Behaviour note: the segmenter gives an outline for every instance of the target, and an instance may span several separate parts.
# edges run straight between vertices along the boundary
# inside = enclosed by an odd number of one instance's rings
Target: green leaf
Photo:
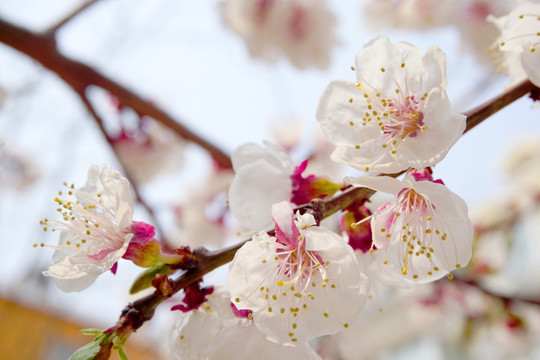
[[[122,347],[118,347],[117,349],[119,357],[122,360],[129,360]]]
[[[93,341],[85,345],[77,350],[70,356],[69,360],[100,360],[109,359],[113,343],[111,338],[112,334],[103,333],[102,331],[91,329],[87,329],[90,331],[98,331],[99,335],[95,337]]]
[[[102,333],[102,331],[97,329],[83,329],[79,332],[83,335],[98,335]]]
[[[158,264],[148,269],[141,274],[137,278],[130,289],[130,294],[134,294],[138,292],[147,288],[151,287],[153,278],[154,279],[157,274],[163,274],[167,276],[171,274],[172,270],[170,266],[166,264]]]
[[[100,353],[101,351],[101,346],[100,342],[94,340],[93,342],[89,343],[84,346],[80,348],[74,353],[70,356],[69,360],[95,360]]]

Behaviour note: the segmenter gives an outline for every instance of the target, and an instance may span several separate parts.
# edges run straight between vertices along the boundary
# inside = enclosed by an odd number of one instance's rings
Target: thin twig
[[[505,302],[521,302],[533,305],[540,306],[540,300],[534,299],[530,299],[512,296],[509,296],[496,293],[489,290],[484,287],[479,283],[477,281],[465,279],[456,277],[449,281],[455,281],[459,283],[464,284],[476,288],[481,291],[485,294],[495,298],[497,298]]]
[[[67,15],[61,20],[54,25],[50,27],[46,30],[43,33],[50,36],[55,34],[60,28],[75,17],[82,12],[87,8],[97,2],[99,0],[87,0],[87,1],[80,4],[80,5]]]

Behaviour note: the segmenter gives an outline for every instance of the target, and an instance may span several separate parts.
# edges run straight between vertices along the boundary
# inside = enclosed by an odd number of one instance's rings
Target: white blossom
[[[361,170],[391,173],[410,168],[421,168],[433,165],[441,161],[465,129],[465,116],[452,112],[446,93],[445,54],[438,47],[430,47],[424,55],[413,45],[403,42],[391,44],[386,37],[378,37],[368,43],[356,57],[356,72],[357,82],[333,81],[322,95],[317,112],[317,118],[326,136],[337,147],[332,154],[333,161],[345,163]]]
[[[287,154],[271,143],[265,141],[265,147],[252,143],[246,144],[239,147],[232,153],[232,161],[235,175],[229,190],[229,204],[231,212],[241,225],[247,229],[254,230],[270,229],[272,226],[271,205],[291,198],[292,184],[290,177],[293,173],[295,167],[293,162]]]
[[[254,323],[270,340],[285,345],[294,345],[322,335],[332,334],[348,327],[348,322],[363,308],[368,286],[368,278],[360,272],[352,249],[340,236],[324,228],[316,226],[313,216],[309,214],[294,216],[290,203],[283,202],[273,205],[272,210],[276,232],[275,238],[262,231],[256,235],[237,252],[230,268],[227,282],[234,305],[240,309],[247,309],[252,311]]]
[[[156,176],[161,173],[171,172],[180,168],[183,163],[183,155],[185,146],[185,142],[170,130],[162,125],[150,119],[144,119],[144,128],[128,135],[123,135],[113,140],[113,145],[116,151],[117,156],[125,168],[127,173],[131,175],[136,183],[148,182]]]
[[[501,33],[497,43],[499,50],[503,57],[501,66],[505,70],[514,78],[514,83],[522,80],[523,72],[535,85],[540,86],[540,42],[538,34],[540,33],[540,2],[528,1],[523,1],[506,16],[496,19],[492,17],[491,20],[501,29]]]
[[[306,343],[295,347],[284,346],[268,341],[264,336],[253,324],[253,320],[248,317],[236,317],[231,307],[230,296],[226,288],[217,287],[213,294],[207,296],[207,301],[199,309],[182,314],[171,333],[169,341],[172,359],[185,360],[232,360],[239,359],[294,360],[300,359],[315,360],[321,359]]]
[[[30,186],[38,179],[40,172],[38,165],[33,160],[22,151],[11,144],[9,145],[0,138],[0,187],[10,188],[18,190],[23,190]],[[0,89],[0,107],[2,99],[1,88]]]
[[[62,290],[67,292],[83,290],[93,283],[98,276],[111,269],[120,258],[126,253],[130,240],[135,236],[132,232],[132,225],[133,201],[128,180],[120,175],[117,171],[108,168],[104,165],[94,166],[90,168],[86,185],[80,189],[75,189],[74,185],[69,186],[65,183],[67,190],[59,193],[59,197],[54,198],[58,206],[57,211],[62,215],[63,221],[45,219],[41,222],[44,230],[61,230],[59,245],[50,247],[56,249],[53,258],[54,263],[42,274],[52,277],[58,287]],[[75,200],[60,199],[64,195],[75,197]]]
[[[375,261],[379,269],[379,276],[383,282],[394,285],[417,283],[426,283],[439,279],[453,270],[467,265],[472,255],[472,247],[473,227],[469,217],[466,203],[443,184],[423,179],[418,181],[409,174],[403,181],[388,177],[365,177],[349,178],[345,180],[355,186],[361,186],[395,195],[395,201],[381,206],[374,214],[371,220]]]
[[[251,56],[264,59],[270,62],[275,62],[280,56],[285,55],[293,65],[301,69],[315,67],[323,69],[328,66],[330,58],[330,48],[338,44],[333,31],[336,21],[335,17],[327,8],[324,0],[227,0],[222,3],[221,12],[225,24],[242,37],[245,41]]]

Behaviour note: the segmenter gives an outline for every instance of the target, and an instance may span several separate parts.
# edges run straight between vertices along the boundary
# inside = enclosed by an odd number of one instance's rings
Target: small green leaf
[[[123,350],[122,347],[118,347],[117,349],[119,357],[122,360],[129,360],[127,356]]]
[[[101,346],[100,342],[94,340],[94,341],[91,342],[80,348],[74,353],[70,356],[69,360],[93,360],[97,358],[101,351]]]
[[[103,331],[98,331],[99,335],[95,337],[93,341],[85,345],[77,350],[70,356],[69,360],[99,360],[108,359],[110,355],[113,343],[112,344],[111,334],[107,334],[102,332]],[[95,331],[97,330],[89,329],[91,331]]]
[[[83,335],[98,335],[102,333],[102,331],[97,329],[83,329],[79,332]]]
[[[153,278],[154,279],[157,274],[163,274],[167,276],[171,274],[172,270],[170,266],[166,264],[158,264],[143,272],[135,281],[130,289],[130,294],[134,294],[138,292],[147,288],[151,287]]]

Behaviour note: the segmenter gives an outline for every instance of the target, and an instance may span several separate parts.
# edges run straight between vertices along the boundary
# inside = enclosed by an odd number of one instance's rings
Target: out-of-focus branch
[[[465,279],[459,277],[455,277],[450,281],[456,281],[462,284],[477,288],[485,294],[492,297],[497,298],[505,302],[521,302],[533,305],[540,306],[540,300],[536,299],[530,299],[512,296],[508,296],[500,294],[495,293],[487,289],[478,282],[473,280]]]
[[[153,209],[150,207],[140,195],[137,183],[132,175],[128,170],[122,163],[119,156],[117,149],[113,144],[111,137],[109,136],[104,127],[103,121],[99,115],[96,112],[93,106],[85,94],[79,94],[80,97],[87,109],[95,120],[98,126],[106,140],[110,144],[111,148],[115,154],[122,169],[128,181],[132,184],[132,188],[136,198],[136,201],[144,207],[149,215],[151,221],[153,225],[161,236],[162,240],[166,243],[165,234],[162,229]]]
[[[87,8],[97,2],[99,0],[87,0],[81,4],[61,20],[54,25],[50,27],[45,31],[43,32],[44,34],[53,35],[64,25],[75,17],[82,12]]]
[[[135,112],[149,116],[168,127],[181,137],[202,147],[224,168],[232,168],[232,164],[228,155],[216,146],[193,132],[154,104],[142,98],[132,91],[110,79],[94,69],[85,64],[68,58],[59,53],[54,37],[49,34],[39,34],[15,25],[0,18],[0,42],[5,44],[25,54],[39,62],[45,67],[55,73],[79,94],[85,94],[85,90],[92,85],[102,88],[112,94],[124,105],[131,107]]]
[[[484,120],[523,96],[538,88],[528,80],[526,80],[521,83],[509,89],[500,95],[488,101],[481,105],[470,110],[465,113],[467,117],[467,123],[465,133],[473,128]]]

